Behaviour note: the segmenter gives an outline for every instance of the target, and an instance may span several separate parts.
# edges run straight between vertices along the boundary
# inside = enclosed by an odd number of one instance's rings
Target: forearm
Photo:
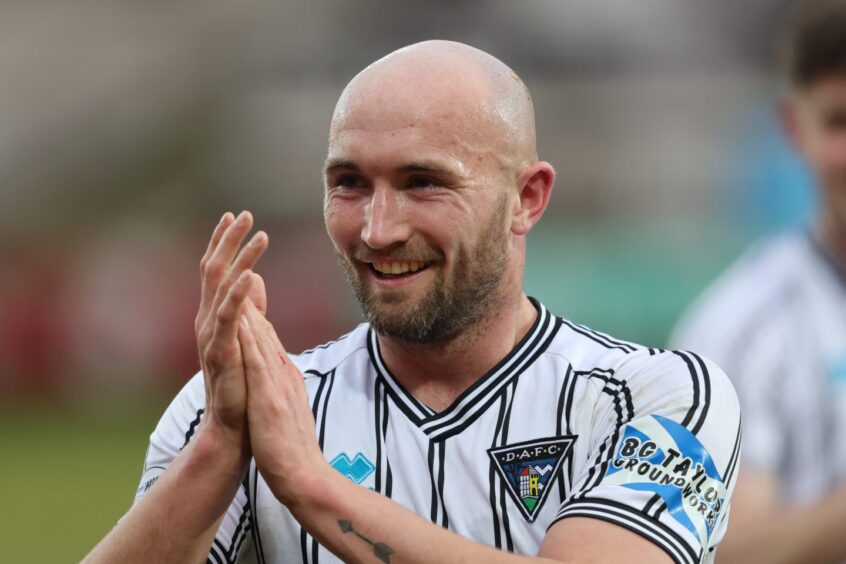
[[[330,468],[326,473],[304,478],[303,496],[285,501],[295,517],[318,541],[346,562],[441,563],[485,562],[490,563],[544,562],[551,563],[555,560],[519,556],[473,542],[438,526],[405,509],[395,502],[377,493],[353,484]]]
[[[204,562],[222,518],[238,489],[248,466],[250,457],[246,439],[224,440],[204,422],[199,428],[196,436],[175,459],[150,490],[122,519],[85,559],[85,563],[112,562]]]
[[[758,561],[778,564],[840,562],[846,560],[846,537],[843,533],[843,525],[846,521],[846,486],[842,486],[823,500],[811,506],[796,508],[775,507],[766,513],[738,514],[739,519],[735,522],[730,521],[728,533],[719,550],[720,561],[725,564]]]

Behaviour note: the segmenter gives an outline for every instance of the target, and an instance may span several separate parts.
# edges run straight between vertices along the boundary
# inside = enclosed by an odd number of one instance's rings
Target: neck
[[[442,344],[421,344],[409,343],[388,337],[378,336],[384,361],[404,387],[419,400],[436,411],[441,411],[450,405],[463,392],[505,357],[529,331],[537,315],[537,311],[522,291],[506,297],[487,316],[450,341]]]

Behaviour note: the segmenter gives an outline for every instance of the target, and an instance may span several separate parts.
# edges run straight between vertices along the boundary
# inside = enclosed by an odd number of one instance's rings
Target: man
[[[526,87],[510,69],[490,55],[456,42],[432,41],[406,47],[374,63],[353,79],[340,97],[332,119],[325,171],[325,218],[328,232],[368,321],[338,341],[289,357],[264,318],[264,285],[251,269],[268,242],[261,231],[237,252],[252,223],[249,214],[223,218],[202,261],[203,297],[196,329],[204,368],[175,399],[152,436],[138,502],[90,556],[88,561],[232,561],[248,553],[261,562],[516,562],[532,557],[548,562],[691,562],[711,559],[724,530],[739,448],[739,409],[730,383],[716,366],[692,354],[664,352],[621,342],[558,318],[522,292],[526,236],[546,208],[554,180],[553,167],[537,158],[532,104]]]
[[[720,555],[724,562],[846,562],[846,536],[842,535],[846,512],[846,288],[846,53],[846,2],[839,0],[806,1],[798,5],[784,36],[783,70],[788,86],[781,108],[784,129],[817,178],[821,205],[810,230],[773,236],[740,259],[703,297],[680,324],[672,343],[706,353],[732,376],[743,406],[745,452],[732,511],[732,524]]]

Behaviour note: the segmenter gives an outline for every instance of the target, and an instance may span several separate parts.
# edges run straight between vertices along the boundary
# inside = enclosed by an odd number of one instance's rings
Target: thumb
[[[248,296],[253,303],[262,315],[266,317],[267,311],[267,300],[266,287],[263,278],[259,275],[253,272],[251,275],[252,280]]]

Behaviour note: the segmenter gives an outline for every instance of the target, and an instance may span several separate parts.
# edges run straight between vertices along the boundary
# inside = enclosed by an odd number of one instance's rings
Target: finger
[[[252,215],[247,211],[243,211],[238,216],[225,230],[219,242],[205,266],[204,272],[203,283],[210,297],[216,294],[219,283],[224,279],[241,244],[252,227],[253,221]]]
[[[201,272],[206,262],[211,258],[214,251],[217,247],[227,227],[234,221],[234,217],[232,213],[227,211],[223,215],[214,229],[206,250],[201,260]]]
[[[288,370],[290,366],[290,361],[284,353],[278,348],[274,342],[276,334],[272,325],[264,318],[260,314],[253,304],[248,303],[244,309],[244,314],[251,326],[255,332],[258,348],[268,369],[267,377],[268,385],[276,389],[281,383],[284,387],[288,377]]]
[[[218,287],[217,294],[212,303],[212,310],[218,307],[226,296],[231,286],[243,273],[252,268],[267,248],[267,235],[263,232],[258,232],[253,237],[244,247],[236,259],[234,264]]]
[[[250,300],[245,304],[244,311],[244,316],[247,320],[255,333],[258,348],[268,366],[275,366],[279,363],[275,360],[277,353],[268,337],[268,333],[275,333],[272,326],[260,313],[254,304]]]
[[[264,317],[267,315],[267,301],[266,286],[264,280],[259,274],[253,273],[251,288],[248,296],[250,300]]]
[[[212,349],[225,350],[236,342],[238,331],[238,321],[252,284],[251,272],[247,271],[230,287],[226,297],[215,311],[215,326],[211,344]]]
[[[267,366],[261,352],[255,331],[246,314],[239,315],[238,334],[246,374],[248,393],[248,403],[251,398],[266,396],[267,384]]]
[[[248,269],[252,269],[268,247],[269,241],[267,234],[263,231],[257,231],[238,253],[221,285],[220,293],[223,294],[228,290],[228,286],[241,275],[241,273]]]
[[[205,282],[205,274],[207,266],[223,235],[226,230],[234,221],[234,215],[230,212],[225,212],[213,232],[206,250],[200,262],[201,279],[203,282],[201,286],[201,302],[200,309],[201,311],[210,304],[213,294],[209,296]]]
[[[252,215],[244,210],[224,232],[219,243],[205,267],[203,281],[203,299],[198,317],[201,325],[209,322],[213,312],[217,310],[237,276],[230,277],[232,260],[246,235],[252,227]],[[263,252],[263,248],[259,248],[259,252]],[[239,275],[244,269],[240,269]]]
[[[245,305],[244,313],[256,332],[258,344],[267,365],[272,367],[278,366],[285,377],[291,373],[290,369],[294,366],[283,346],[272,324],[263,317],[258,310],[249,300]],[[295,369],[296,381],[302,378]]]
[[[278,336],[273,326],[264,314],[267,313],[261,311],[254,301],[251,305],[256,311],[264,317],[258,317],[258,322],[259,324],[256,330],[266,328],[267,330],[266,334],[268,335],[273,345],[274,350],[275,350],[286,355],[288,354]]]

